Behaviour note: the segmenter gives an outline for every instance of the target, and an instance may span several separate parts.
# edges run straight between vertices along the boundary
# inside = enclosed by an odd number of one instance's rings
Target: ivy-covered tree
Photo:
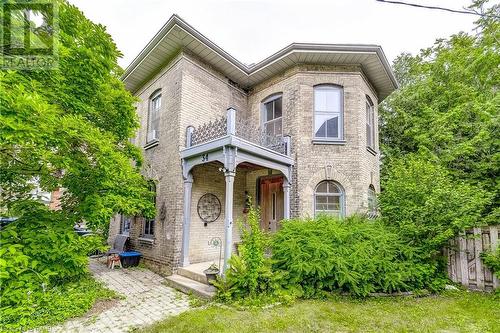
[[[500,215],[500,121],[499,117],[500,105],[500,8],[498,4],[490,5],[484,0],[474,1],[471,8],[483,14],[473,34],[459,33],[447,39],[438,40],[433,46],[420,52],[417,56],[402,54],[395,61],[393,66],[397,77],[402,87],[385,101],[380,109],[381,121],[380,125],[382,150],[384,158],[383,175],[389,175],[394,161],[410,153],[422,153],[424,160],[430,156],[446,169],[452,179],[458,184],[464,182],[488,192],[492,200],[482,216],[489,223],[498,222]]]

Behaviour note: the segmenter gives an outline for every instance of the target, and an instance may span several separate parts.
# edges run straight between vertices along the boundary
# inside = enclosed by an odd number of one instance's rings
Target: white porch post
[[[191,197],[192,190],[193,178],[191,173],[188,173],[186,178],[184,180],[184,186],[183,209],[183,232],[182,241],[181,264],[182,267],[188,266],[190,264],[189,259],[189,245],[190,235],[191,213],[191,205],[192,195]]]
[[[225,233],[224,250],[224,264],[222,270],[222,275],[229,268],[228,262],[231,256],[232,249],[233,211],[233,196],[234,182],[236,170],[236,148],[227,146],[223,150],[225,160],[224,164],[225,188],[225,212],[224,229]],[[228,135],[235,134],[235,110],[229,107],[228,112],[228,124],[227,122]]]
[[[290,217],[290,184],[288,180],[286,178],[283,183],[284,200],[284,219],[289,219]]]
[[[233,193],[235,173],[234,171],[226,171],[225,174],[225,231],[224,254],[224,259],[223,274],[228,267],[228,260],[230,259],[232,251],[232,240],[233,218]]]

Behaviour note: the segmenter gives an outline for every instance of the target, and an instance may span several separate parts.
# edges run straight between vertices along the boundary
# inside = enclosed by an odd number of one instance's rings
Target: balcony
[[[293,161],[291,157],[291,138],[287,136],[269,136],[259,127],[255,126],[243,117],[238,117],[236,109],[228,108],[226,116],[218,118],[197,127],[189,126],[186,132],[186,147],[180,151],[185,177],[190,169],[196,165],[215,161],[219,161],[230,168],[234,168],[240,163],[245,162],[282,171],[288,177]],[[232,152],[236,156],[229,156]]]
[[[186,146],[191,147],[207,143],[225,137],[233,136],[252,144],[269,150],[282,155],[290,156],[290,136],[281,137],[268,135],[259,127],[254,126],[247,120],[242,117],[236,117],[236,113],[235,109],[231,108],[227,112],[227,116],[219,118],[204,124],[196,128],[192,127],[188,127],[187,134]]]

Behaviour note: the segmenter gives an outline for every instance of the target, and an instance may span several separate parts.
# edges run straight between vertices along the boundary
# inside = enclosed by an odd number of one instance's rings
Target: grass
[[[289,306],[278,306],[266,309],[240,310],[234,308],[214,305],[189,311],[158,323],[141,331],[145,333],[168,332],[236,332],[240,333],[253,332],[438,332],[500,332],[500,300],[498,296],[461,291],[441,295],[418,298],[409,297],[403,298],[375,298],[360,300],[339,297],[326,300],[315,300],[299,301]]]
[[[96,302],[115,299],[119,297],[115,292],[104,287],[105,286],[90,276],[86,276],[78,281],[69,283],[49,289],[42,297],[37,297],[35,301],[28,306],[27,305],[14,308],[2,308],[0,312],[0,332],[17,332],[26,330],[37,327],[48,325],[52,326],[65,321],[70,318],[81,316],[85,314],[93,307]]]

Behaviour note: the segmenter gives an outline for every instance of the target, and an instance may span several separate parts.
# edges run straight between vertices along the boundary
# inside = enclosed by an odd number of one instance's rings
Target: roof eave
[[[302,43],[293,43],[285,47],[272,55],[253,65],[248,66],[238,60],[225,51],[178,16],[174,14],[155,35],[138,55],[125,70],[121,78],[125,83],[135,70],[147,57],[163,39],[167,37],[174,27],[176,26],[183,30],[194,38],[198,40],[207,47],[240,71],[247,78],[254,73],[292,52],[308,51],[331,52],[347,52],[376,53],[380,61],[392,84],[394,91],[399,87],[398,83],[393,73],[390,65],[380,45],[350,44],[324,44]]]

